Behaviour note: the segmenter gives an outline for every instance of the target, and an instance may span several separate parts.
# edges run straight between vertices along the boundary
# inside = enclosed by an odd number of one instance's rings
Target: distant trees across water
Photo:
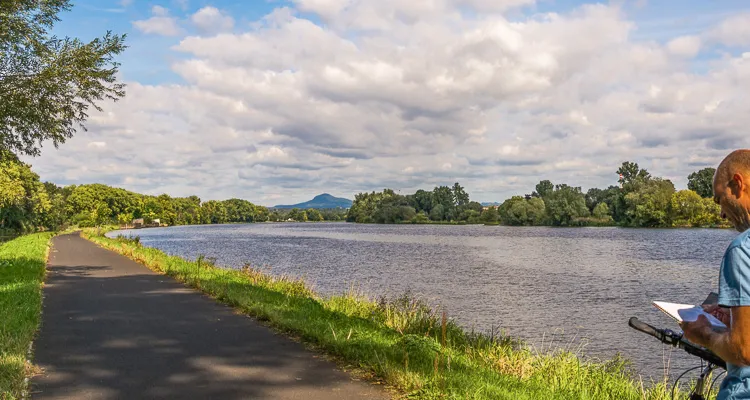
[[[155,220],[168,225],[210,224],[260,222],[345,220],[346,213],[345,209],[331,210],[273,210],[239,199],[201,201],[198,196],[172,197],[166,194],[155,196],[141,194],[101,184],[73,185],[61,187],[49,182],[40,182],[39,176],[31,170],[30,166],[13,157],[0,157],[0,235],[30,232],[41,229],[53,229],[73,225],[82,227],[115,224],[129,224],[135,219],[143,219],[146,225]]]
[[[618,186],[614,185],[604,189],[593,188],[584,193],[580,188],[544,180],[538,183],[532,193],[507,199],[499,207],[484,207],[479,203],[470,200],[469,195],[458,182],[452,186],[439,186],[430,191],[420,190],[413,194],[401,195],[388,188],[382,192],[361,193],[356,195],[346,221],[364,223],[478,223],[520,226],[544,225],[551,226],[603,226],[614,225],[634,227],[710,227],[725,226],[720,217],[720,207],[713,202],[712,184],[714,168],[706,168],[691,174],[688,178],[688,189],[676,191],[672,181],[654,176],[634,162],[624,162],[617,171],[620,177]]]
[[[197,196],[179,197],[145,195],[101,184],[74,185],[63,187],[47,182],[42,183],[28,165],[11,156],[0,157],[0,235],[28,232],[41,229],[53,229],[73,225],[81,227],[114,224],[124,225],[141,218],[146,225],[155,220],[168,225],[298,221],[346,221],[362,223],[474,223],[516,225],[587,226],[616,225],[638,227],[708,227],[721,226],[720,209],[712,200],[713,167],[690,174],[687,190],[676,191],[671,181],[653,176],[635,163],[625,162],[617,171],[620,175],[619,186],[611,186],[605,189],[593,188],[584,193],[581,188],[542,180],[531,194],[510,197],[498,207],[485,207],[473,200],[460,184],[436,187],[431,191],[420,190],[408,195],[401,195],[388,188],[384,191],[358,194],[349,210],[271,209],[240,199],[202,201]]]

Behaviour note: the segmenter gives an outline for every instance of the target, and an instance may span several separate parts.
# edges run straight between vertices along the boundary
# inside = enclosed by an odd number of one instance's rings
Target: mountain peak
[[[305,202],[292,205],[278,205],[273,208],[286,209],[290,209],[294,208],[307,209],[311,208],[316,209],[350,208],[352,204],[352,201],[344,198],[339,198],[327,193],[323,193],[314,197],[312,200]]]

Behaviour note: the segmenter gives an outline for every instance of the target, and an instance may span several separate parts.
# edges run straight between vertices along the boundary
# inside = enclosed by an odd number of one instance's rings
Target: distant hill
[[[348,199],[335,197],[329,194],[322,194],[314,197],[312,200],[302,203],[291,205],[278,205],[273,208],[282,209],[293,209],[291,208],[308,209],[310,208],[317,209],[351,208],[352,201]]]
[[[500,206],[501,204],[502,203],[494,202],[482,202],[481,205],[486,207],[489,206]]]

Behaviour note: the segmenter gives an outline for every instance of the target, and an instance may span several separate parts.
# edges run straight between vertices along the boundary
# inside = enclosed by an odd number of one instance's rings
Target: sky
[[[671,179],[678,189],[685,188],[689,173],[718,163],[731,150],[750,147],[750,100],[750,4],[745,0],[623,0],[597,3],[568,0],[162,0],[80,0],[54,28],[54,34],[90,40],[109,31],[127,34],[128,49],[118,59],[127,94],[121,101],[102,103],[104,112],[91,112],[86,128],[57,149],[46,143],[39,157],[26,159],[42,179],[60,184],[103,183],[147,194],[198,195],[202,200],[242,198],[267,206],[305,201],[322,192],[349,198],[360,192],[392,188],[404,194],[460,181],[475,201],[501,201],[513,195],[530,193],[542,178],[587,189],[617,184],[616,170],[623,161],[635,161],[654,175]]]

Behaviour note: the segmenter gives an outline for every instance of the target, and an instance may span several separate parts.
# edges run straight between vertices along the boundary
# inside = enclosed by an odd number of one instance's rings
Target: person
[[[721,385],[717,400],[731,400],[750,399],[750,156],[750,150],[736,150],[728,155],[720,164],[715,173],[713,182],[714,200],[720,205],[722,218],[727,219],[741,234],[736,237],[727,248],[721,263],[720,272],[718,304],[705,306],[705,310],[723,321],[728,328],[712,328],[706,316],[701,316],[695,321],[681,323],[685,338],[710,350],[727,362],[727,374]]]

